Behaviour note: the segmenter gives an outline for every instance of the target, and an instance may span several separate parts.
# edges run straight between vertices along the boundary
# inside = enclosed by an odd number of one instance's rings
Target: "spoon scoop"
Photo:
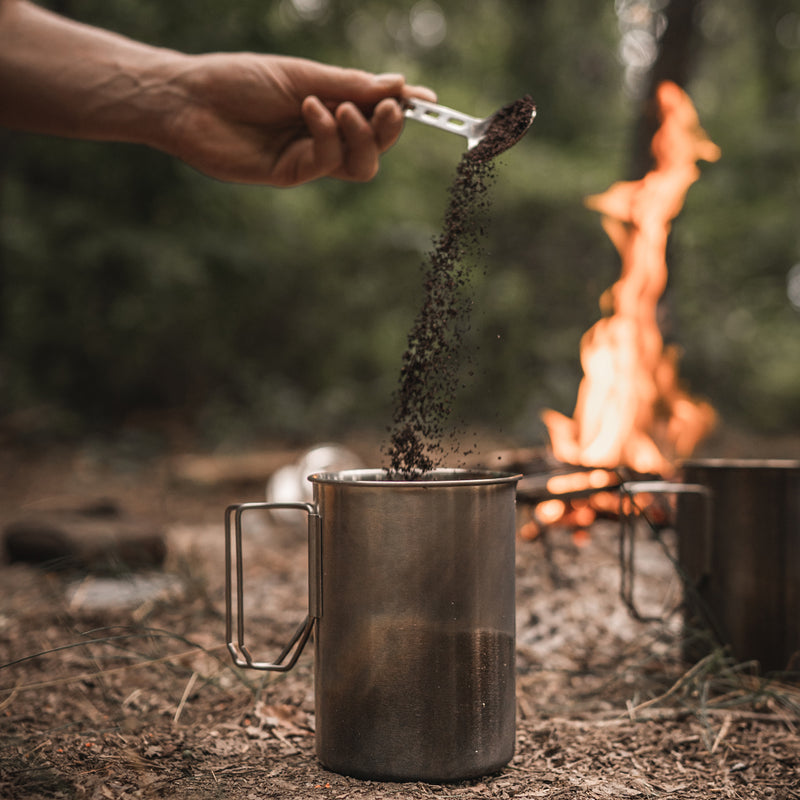
[[[468,150],[479,149],[476,154],[484,159],[493,158],[517,143],[526,133],[536,115],[536,108],[530,96],[526,96],[502,108],[489,117],[481,118],[474,117],[444,106],[414,98],[409,98],[404,101],[404,117],[466,137]]]

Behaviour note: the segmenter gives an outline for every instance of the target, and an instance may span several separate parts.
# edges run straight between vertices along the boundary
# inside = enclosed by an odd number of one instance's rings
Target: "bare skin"
[[[435,94],[426,88],[407,86],[403,75],[382,75],[330,66],[306,59],[249,53],[218,53],[191,55],[148,45],[58,16],[25,0],[0,0],[0,127],[81,139],[141,143],[172,155],[219,180],[287,187],[326,177],[355,181],[369,181],[378,171],[380,156],[395,143],[403,128],[403,117],[398,98],[414,96],[435,101]]]

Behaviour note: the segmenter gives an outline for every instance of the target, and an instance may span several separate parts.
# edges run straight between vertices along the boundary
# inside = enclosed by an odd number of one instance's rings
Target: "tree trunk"
[[[667,27],[660,41],[656,58],[651,68],[640,104],[640,113],[634,128],[630,169],[630,179],[636,180],[644,176],[652,168],[651,141],[660,123],[655,102],[656,88],[664,81],[671,81],[684,88],[689,80],[699,44],[696,24],[697,12],[702,0],[671,0],[664,10],[667,22]]]

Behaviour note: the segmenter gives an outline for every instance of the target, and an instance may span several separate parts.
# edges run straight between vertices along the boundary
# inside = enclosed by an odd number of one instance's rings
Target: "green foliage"
[[[223,185],[144,148],[19,136],[5,139],[0,204],[3,327],[0,345],[0,413],[11,414],[44,403],[80,430],[115,426],[131,414],[149,410],[178,412],[213,441],[232,435],[336,436],[353,427],[381,428],[388,423],[405,339],[421,298],[421,265],[443,218],[448,187],[464,145],[460,139],[410,123],[374,182],[365,185],[325,182],[290,190]],[[73,0],[58,6],[67,14],[150,42],[191,52],[246,49],[289,53],[376,71],[399,71],[438,90],[441,102],[481,116],[530,91],[540,109],[532,132],[499,162],[484,265],[475,274],[475,308],[459,414],[472,423],[498,427],[526,441],[539,435],[538,411],[547,406],[571,413],[579,379],[578,340],[599,316],[597,300],[618,275],[619,259],[583,198],[624,177],[636,105],[623,89],[614,3],[588,0],[548,3],[520,0],[440,1],[336,0],[221,3],[217,0]],[[709,135],[724,150],[721,162],[705,166],[674,229],[671,246],[670,333],[684,347],[683,371],[693,391],[708,396],[725,417],[761,429],[800,428],[800,319],[785,297],[785,273],[800,257],[797,223],[800,189],[799,85],[800,27],[793,46],[787,21],[777,45],[774,26],[792,9],[741,1],[708,0],[699,9],[703,45],[690,91]]]

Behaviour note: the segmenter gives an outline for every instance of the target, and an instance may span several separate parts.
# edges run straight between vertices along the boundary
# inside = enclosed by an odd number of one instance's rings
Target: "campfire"
[[[542,413],[554,459],[564,467],[533,489],[521,486],[523,498],[544,489],[521,535],[533,539],[544,526],[558,523],[584,529],[601,513],[619,513],[620,494],[613,489],[628,477],[674,477],[678,460],[688,457],[715,425],[715,412],[708,402],[691,397],[678,378],[680,352],[675,345],[665,344],[658,323],[659,301],[667,285],[666,245],[673,221],[682,208],[687,191],[700,175],[697,161],[717,161],[721,152],[701,128],[697,114],[687,94],[672,82],[660,84],[656,97],[661,123],[652,141],[653,169],[640,180],[615,183],[604,193],[586,198],[586,206],[602,214],[602,225],[621,256],[621,277],[599,298],[603,317],[584,334],[579,350],[583,374],[572,418],[549,408]]]
[[[634,522],[643,512],[650,526],[675,529],[677,557],[683,589],[683,652],[689,662],[710,656],[723,644],[737,661],[771,672],[790,670],[794,676],[800,666],[800,632],[797,627],[800,532],[800,462],[796,459],[691,459],[696,446],[714,428],[715,412],[707,402],[692,397],[678,379],[679,350],[664,342],[658,323],[658,304],[667,282],[666,246],[672,223],[682,207],[688,188],[699,178],[698,160],[715,161],[721,152],[707,137],[688,96],[673,83],[662,83],[655,95],[662,122],[652,141],[653,169],[641,180],[613,184],[605,193],[587,198],[586,205],[602,214],[603,226],[622,258],[621,277],[600,298],[603,316],[581,339],[580,356],[584,374],[572,418],[548,409],[542,415],[551,441],[547,457],[539,459],[539,471],[519,482],[518,496],[530,518],[519,530],[522,538],[532,539],[552,525],[570,528],[576,545],[588,541],[588,528],[600,515],[620,522],[621,597],[636,617],[643,620],[634,595]]]

